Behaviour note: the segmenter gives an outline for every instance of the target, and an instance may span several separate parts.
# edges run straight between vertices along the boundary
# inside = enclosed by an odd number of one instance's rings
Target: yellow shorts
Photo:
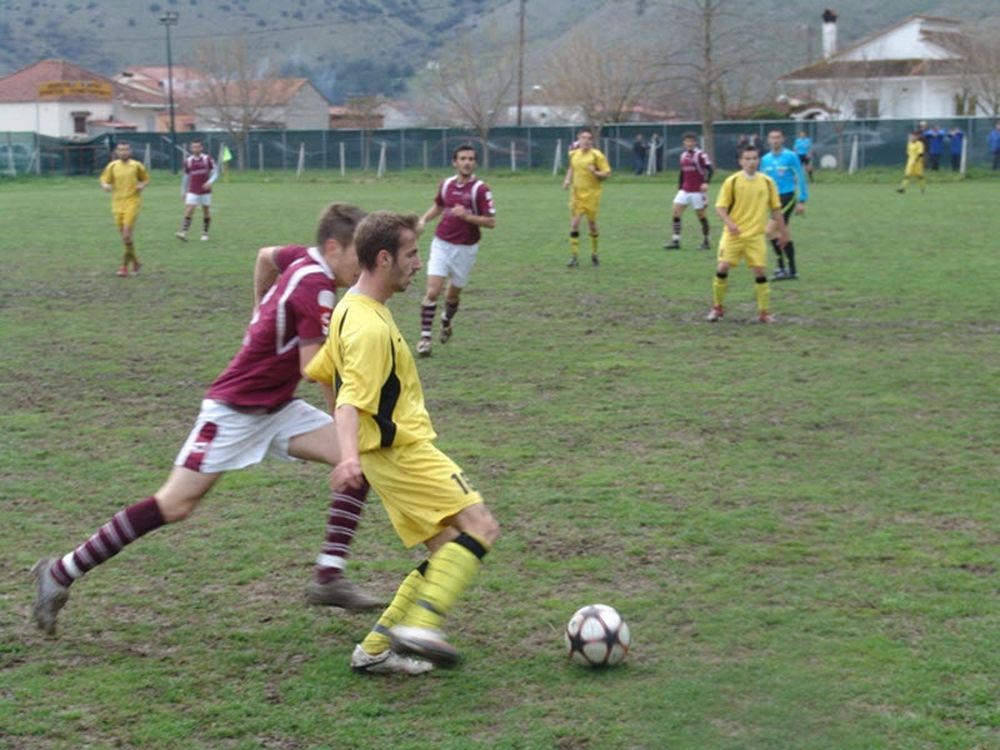
[[[719,245],[718,254],[718,260],[727,262],[732,266],[737,266],[745,259],[748,267],[765,267],[767,255],[764,235],[755,235],[748,237],[730,237],[728,233],[724,233]]]
[[[596,222],[598,212],[600,203],[600,195],[592,196],[578,197],[574,194],[571,198],[569,205],[572,217],[580,216],[581,214],[586,215],[588,222]]]
[[[904,174],[905,177],[922,177],[924,174],[924,166],[922,162],[917,162],[917,164],[907,165]]]
[[[372,487],[379,495],[396,532],[408,548],[426,541],[447,528],[443,522],[467,507],[483,502],[481,495],[471,487],[459,466],[428,441],[403,446],[384,448],[362,453],[360,458],[365,476]]]
[[[118,228],[126,226],[130,227],[135,225],[141,207],[141,203],[136,201],[123,204],[113,207],[112,212]]]

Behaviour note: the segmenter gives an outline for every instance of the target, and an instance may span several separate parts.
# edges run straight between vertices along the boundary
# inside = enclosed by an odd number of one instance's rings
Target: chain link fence
[[[380,173],[450,168],[452,149],[469,141],[480,149],[480,164],[484,166],[483,139],[471,131],[452,127],[391,130],[251,131],[242,150],[228,133],[214,132],[178,134],[178,164],[185,146],[196,136],[202,139],[208,152],[217,158],[227,150],[233,156],[229,168],[236,169],[241,156],[245,170],[289,170],[298,172],[319,170],[366,171]],[[801,129],[812,139],[816,168],[841,169],[904,165],[906,134],[917,125],[911,120],[806,121],[771,121],[719,122],[714,126],[715,162],[722,169],[736,169],[737,148],[742,138],[754,140],[766,147],[766,134],[775,127],[783,131],[789,148]],[[47,174],[96,174],[110,158],[115,138],[108,134],[86,142],[61,140],[31,133],[0,133],[0,175]],[[487,142],[490,170],[552,170],[565,167],[567,150],[575,135],[575,126],[552,127],[500,127],[492,130]],[[605,152],[616,171],[634,171],[634,136],[642,134],[647,145],[657,134],[662,144],[657,150],[659,157],[646,162],[652,171],[676,169],[684,131],[700,132],[700,125],[692,123],[605,125],[600,134],[598,145]],[[995,122],[988,118],[957,118],[935,123],[946,131],[957,125],[965,133],[968,167],[985,167],[993,164],[986,142]],[[157,170],[172,167],[170,135],[159,133],[133,133],[117,136],[132,143],[134,156]],[[942,168],[950,168],[949,141],[945,140]]]

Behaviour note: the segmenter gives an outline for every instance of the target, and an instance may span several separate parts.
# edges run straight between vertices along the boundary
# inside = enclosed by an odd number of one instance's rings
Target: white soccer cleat
[[[209,240],[209,236],[206,232],[205,234],[202,234],[200,238],[201,241],[207,241]]]
[[[355,648],[350,661],[351,669],[356,672],[374,674],[396,674],[419,675],[433,670],[434,666],[430,662],[420,659],[398,655],[393,650],[387,650],[379,654],[373,655],[367,654],[359,643]]]
[[[430,337],[421,337],[417,345],[416,350],[419,357],[429,357],[431,354],[432,345]]]
[[[712,307],[712,308],[706,317],[707,322],[716,322],[722,319],[724,315],[723,308],[717,305]]]
[[[429,628],[397,625],[390,629],[390,636],[393,650],[400,655],[415,655],[427,660],[436,666],[447,668],[455,666],[461,659],[459,652],[452,645],[448,643],[444,635],[440,630]]]
[[[187,232],[185,231],[179,231],[175,233],[175,236],[182,241],[186,242],[187,240]]]

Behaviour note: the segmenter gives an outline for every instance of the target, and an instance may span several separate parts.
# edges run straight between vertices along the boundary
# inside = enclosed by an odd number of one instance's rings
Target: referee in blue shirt
[[[799,158],[793,151],[784,148],[784,134],[776,129],[768,133],[768,143],[771,150],[761,158],[760,171],[772,178],[776,184],[786,224],[789,225],[792,213],[804,213],[809,194],[807,178]],[[776,280],[798,279],[795,257],[795,247],[790,235],[788,241],[782,250],[775,238],[770,241],[777,257],[778,267],[772,278]]]

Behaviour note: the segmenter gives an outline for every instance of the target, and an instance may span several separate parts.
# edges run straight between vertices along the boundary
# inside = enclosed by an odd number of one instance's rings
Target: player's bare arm
[[[435,202],[421,217],[418,222],[417,231],[418,236],[424,231],[426,224],[436,219],[443,214],[444,209]]]
[[[728,210],[723,206],[716,206],[716,211],[722,221],[729,231],[732,236],[735,237],[740,235],[740,229],[731,218],[728,213]]]
[[[787,226],[785,222],[783,214],[780,208],[772,210],[772,219],[778,231],[778,236],[777,240],[780,247],[785,247],[789,240],[789,236]]]
[[[598,170],[596,166],[592,165],[588,165],[588,171],[592,173],[596,177],[601,180],[607,179],[611,173],[610,171],[606,171]]]
[[[255,262],[253,277],[254,290],[253,309],[258,307],[262,298],[278,278],[280,274],[274,259],[275,252],[280,248],[276,246],[267,246],[259,249]]]
[[[341,404],[334,413],[338,443],[341,451],[341,459],[331,472],[330,483],[333,491],[340,492],[349,487],[359,488],[364,480],[359,454],[358,441],[358,434],[360,423],[360,417],[357,408],[349,404]]]
[[[572,167],[568,168],[562,186],[563,189],[568,189],[571,183],[573,175]]]
[[[465,207],[461,205],[456,205],[450,211],[451,215],[462,219],[468,223],[484,228],[494,228],[496,223],[495,217],[491,216],[482,216],[474,214]]]

